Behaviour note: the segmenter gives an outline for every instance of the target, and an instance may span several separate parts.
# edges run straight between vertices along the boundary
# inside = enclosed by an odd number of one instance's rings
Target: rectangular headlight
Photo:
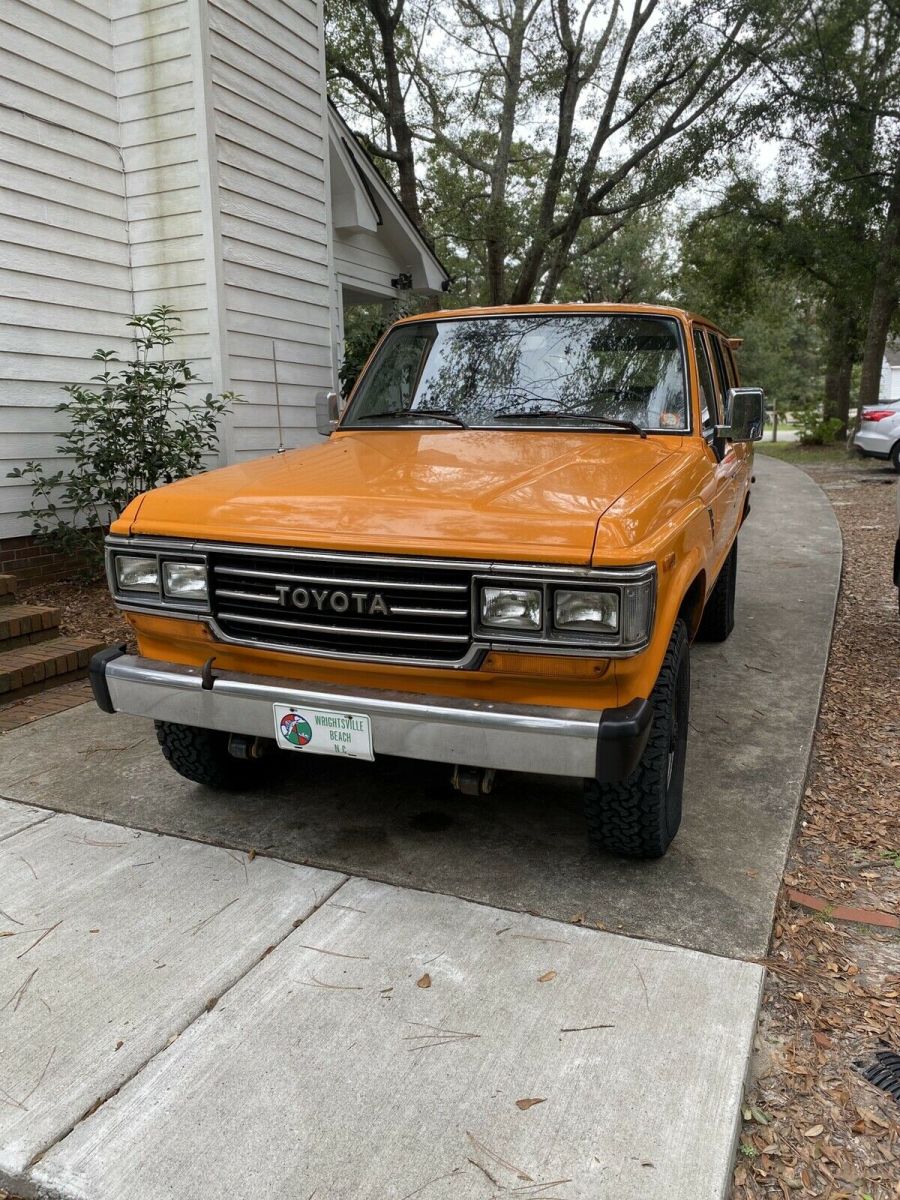
[[[116,581],[119,589],[127,591],[158,593],[159,584],[158,565],[156,557],[139,557],[135,555],[116,555],[114,560]]]
[[[543,625],[542,596],[542,589],[494,587],[483,587],[481,594],[481,621],[483,625],[496,627],[540,631]]]
[[[554,596],[554,627],[559,630],[616,634],[619,626],[619,600],[617,592],[557,589]]]
[[[205,602],[208,598],[206,563],[197,561],[187,562],[164,561],[163,566],[163,588],[165,596]]]

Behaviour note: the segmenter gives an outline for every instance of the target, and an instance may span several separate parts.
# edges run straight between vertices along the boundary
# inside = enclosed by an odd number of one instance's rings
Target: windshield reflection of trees
[[[676,324],[670,320],[623,316],[601,317],[551,316],[430,322],[397,332],[385,347],[385,355],[360,399],[360,412],[374,414],[413,408],[445,410],[474,425],[490,423],[499,411],[513,415],[557,411],[566,414],[632,420],[647,428],[685,428],[686,407],[681,357]]]

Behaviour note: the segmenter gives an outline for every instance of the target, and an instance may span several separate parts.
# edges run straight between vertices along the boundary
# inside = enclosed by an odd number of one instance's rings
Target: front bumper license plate
[[[374,760],[370,719],[367,715],[274,704],[274,722],[277,745],[284,749],[370,760]]]

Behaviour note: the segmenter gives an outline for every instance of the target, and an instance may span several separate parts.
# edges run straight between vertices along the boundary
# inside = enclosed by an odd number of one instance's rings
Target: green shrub
[[[70,397],[54,410],[66,417],[66,427],[56,451],[72,464],[50,473],[41,461],[28,461],[8,474],[32,485],[32,506],[21,515],[32,518],[34,536],[54,549],[82,557],[87,563],[96,565],[102,553],[102,535],[111,520],[139,493],[204,470],[203,456],[217,452],[219,420],[239,398],[230,392],[215,398],[211,393],[190,403],[183,393],[197,377],[185,359],[165,359],[165,349],[173,344],[180,321],[168,306],[158,306],[148,314],[136,315],[126,324],[134,329],[135,357],[122,364],[114,351],[96,350],[92,357],[104,367],[87,385],[70,385],[63,389]]]
[[[837,441],[843,429],[843,423],[839,418],[833,417],[827,418],[823,416],[821,405],[816,403],[812,403],[799,408],[796,412],[797,422],[799,426],[798,441],[804,445],[830,445]]]
[[[396,318],[379,305],[366,305],[345,314],[345,324],[343,346],[343,354],[338,373],[342,397],[348,397],[372,350],[382,335]]]

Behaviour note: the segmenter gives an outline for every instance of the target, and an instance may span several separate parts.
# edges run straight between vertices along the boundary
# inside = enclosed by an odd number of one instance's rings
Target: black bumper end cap
[[[636,699],[621,707],[605,710],[601,717],[598,733],[596,780],[601,783],[618,782],[628,777],[636,767],[644,751],[651,731],[653,714],[652,705],[649,699]]]
[[[92,656],[89,666],[89,678],[94,698],[101,711],[112,714],[116,711],[113,705],[106,680],[106,668],[108,663],[124,655],[127,649],[125,642],[121,644],[103,649]]]

